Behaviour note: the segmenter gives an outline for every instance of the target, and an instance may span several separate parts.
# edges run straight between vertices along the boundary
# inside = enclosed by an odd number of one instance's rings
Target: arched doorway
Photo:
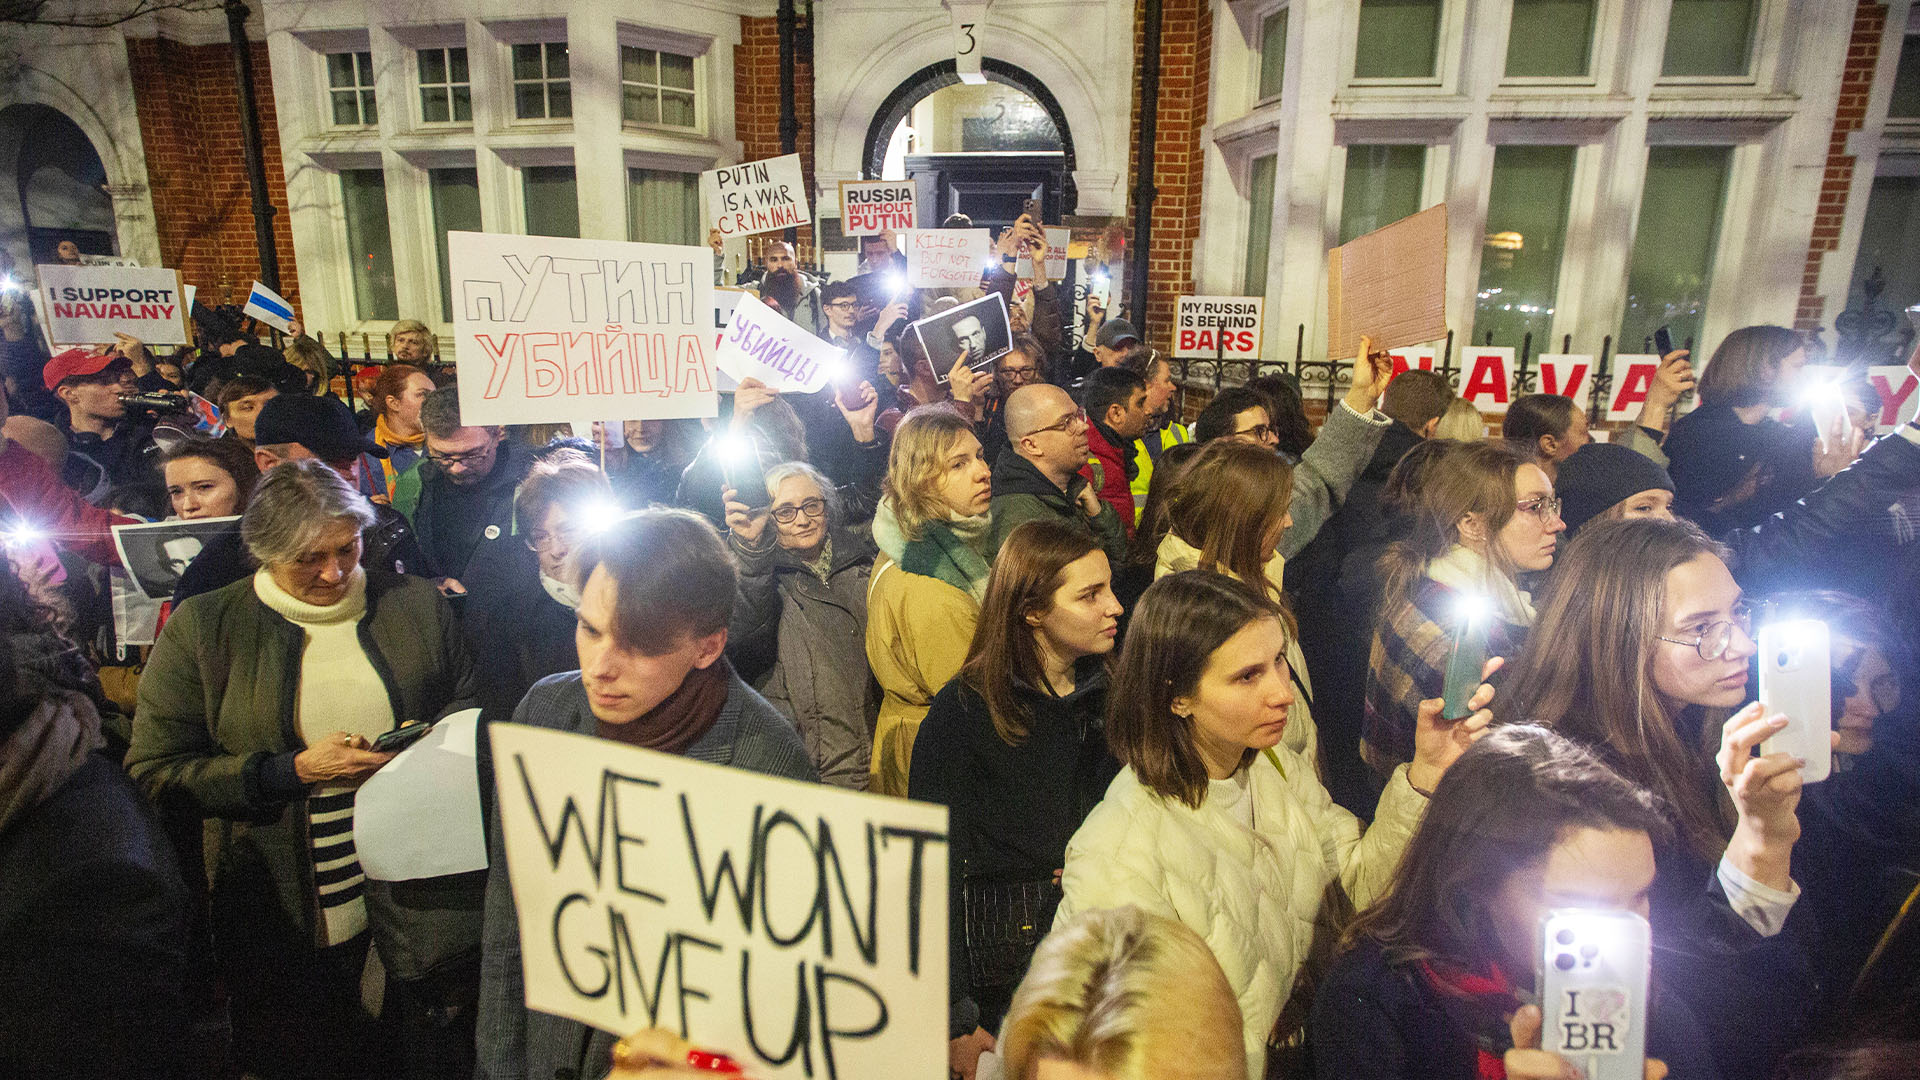
[[[0,229],[7,248],[17,253],[24,248],[31,264],[54,262],[54,250],[61,241],[73,241],[83,255],[117,255],[117,233],[112,200],[105,189],[109,178],[95,145],[75,122],[59,110],[42,104],[19,104],[0,109]]]
[[[882,103],[867,131],[863,159],[866,176],[915,180],[924,224],[935,224],[952,213],[966,213],[979,227],[1010,224],[1027,198],[1039,200],[1045,220],[1055,223],[1076,210],[1078,196],[1074,184],[1075,150],[1064,112],[1048,88],[1026,70],[988,58],[981,63],[986,84],[962,83],[952,60],[929,65],[902,82]]]

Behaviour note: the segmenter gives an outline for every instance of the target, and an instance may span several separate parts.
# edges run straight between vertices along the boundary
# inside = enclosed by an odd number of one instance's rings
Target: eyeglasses
[[[851,310],[856,307],[855,301],[851,299],[845,299],[831,302],[824,304],[823,307],[830,310],[834,309]]]
[[[557,544],[560,550],[570,550],[578,538],[578,531],[570,527],[560,529],[551,533],[539,530],[529,533],[527,540],[527,546],[535,552],[547,553]]]
[[[1088,425],[1088,419],[1084,410],[1072,413],[1053,424],[1034,429],[1029,435],[1036,435],[1042,432],[1052,432],[1069,433],[1076,427],[1084,427]]]
[[[1000,376],[1010,383],[1024,383],[1036,380],[1038,375],[1038,370],[1034,367],[1000,367],[999,372]]]
[[[1273,432],[1272,424],[1262,423],[1249,428],[1236,431],[1231,434],[1237,437],[1246,437],[1255,441],[1264,442]]]
[[[1535,515],[1543,523],[1548,523],[1559,519],[1563,501],[1556,497],[1529,500],[1515,504],[1518,511]]]
[[[490,446],[480,450],[454,454],[444,454],[429,450],[426,455],[429,461],[444,468],[471,464],[484,460],[493,454],[497,447]]]
[[[1715,622],[1707,626],[1697,638],[1690,640],[1656,635],[1659,641],[1693,647],[1702,659],[1710,662],[1725,658],[1731,648],[1736,627],[1751,640],[1753,615],[1751,606],[1741,603],[1734,608],[1732,620]]]
[[[823,499],[811,498],[794,505],[784,505],[771,510],[771,517],[779,524],[792,524],[802,512],[811,520],[820,520],[824,515],[827,506]]]

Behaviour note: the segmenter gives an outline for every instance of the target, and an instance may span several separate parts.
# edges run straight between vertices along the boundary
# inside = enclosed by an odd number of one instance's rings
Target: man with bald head
[[[1008,534],[1019,525],[1035,519],[1056,519],[1085,530],[1098,541],[1116,566],[1126,551],[1125,530],[1115,511],[1097,497],[1089,482],[1078,471],[1089,461],[1088,419],[1064,389],[1045,383],[1022,386],[1009,395],[1003,410],[1011,452],[1001,452],[993,468],[991,550],[995,553]]]

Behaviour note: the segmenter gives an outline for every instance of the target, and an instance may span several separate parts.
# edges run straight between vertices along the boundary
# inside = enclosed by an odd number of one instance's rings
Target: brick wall
[[[241,134],[233,55],[228,44],[192,46],[161,39],[128,39],[129,59],[163,264],[177,269],[206,296],[223,303],[230,289],[240,303],[260,269]],[[270,198],[277,211],[274,226],[283,295],[298,305],[298,289],[268,55],[265,43],[253,44],[253,70]]]
[[[743,145],[743,161],[780,156],[780,45],[777,18],[741,17],[741,44],[735,47],[735,135]],[[814,191],[814,84],[810,53],[801,53],[795,63],[795,111],[799,124],[795,150],[800,156],[809,197]],[[813,229],[809,226],[798,229],[801,262],[812,263]],[[781,234],[767,234],[771,240]]]
[[[1199,231],[1204,154],[1200,135],[1208,117],[1212,32],[1210,5],[1204,0],[1162,0],[1160,72],[1155,148],[1154,183],[1158,191],[1153,208],[1144,332],[1150,344],[1170,352],[1176,297],[1194,292],[1193,255]],[[1144,4],[1136,8],[1135,63],[1129,143],[1128,220],[1132,217],[1131,197],[1133,178],[1137,176],[1141,94],[1140,70],[1145,48]]]
[[[1828,298],[1819,294],[1819,279],[1825,254],[1837,248],[1853,178],[1855,158],[1845,152],[1848,135],[1863,126],[1869,93],[1880,56],[1880,43],[1888,12],[1887,4],[1861,0],[1857,7],[1808,255],[1806,259],[1795,327],[1806,331],[1821,326]]]

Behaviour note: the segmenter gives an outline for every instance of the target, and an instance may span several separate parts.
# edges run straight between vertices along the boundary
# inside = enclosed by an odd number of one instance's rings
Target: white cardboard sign
[[[1393,360],[1389,379],[1406,371],[1414,369],[1433,371],[1436,366],[1436,350],[1430,346],[1393,349],[1389,354]]]
[[[1611,361],[1612,382],[1609,388],[1604,419],[1608,421],[1632,420],[1638,418],[1662,359],[1654,354],[1616,354]]]
[[[498,808],[518,917],[527,1006],[621,1035],[653,1026],[671,1028],[698,1046],[727,1053],[758,1077],[938,1077],[947,1066],[947,812],[945,807],[781,779],[582,735],[496,723],[489,728],[497,766]]]
[[[1177,299],[1175,333],[1173,355],[1178,358],[1213,358],[1217,355],[1230,360],[1259,359],[1262,344],[1264,300],[1258,297],[1230,296],[1182,296]]]
[[[1591,399],[1594,358],[1589,355],[1567,354],[1542,354],[1537,359],[1539,392],[1572,398],[1578,411],[1588,411]]]
[[[53,346],[61,347],[114,342],[116,332],[128,334],[148,344],[191,344],[193,340],[186,288],[177,270],[118,266],[72,266],[54,264],[37,266],[41,306]]]
[[[798,153],[704,172],[700,178],[702,200],[710,225],[727,238],[776,231],[811,223],[812,219]]]
[[[1515,353],[1512,347],[1469,346],[1462,349],[1460,395],[1484,414],[1500,415],[1506,413],[1511,399],[1511,382]]]
[[[990,232],[985,229],[916,229],[902,233],[907,264],[907,286],[914,288],[978,288],[984,272],[997,262]]]
[[[909,230],[917,227],[915,199],[917,186],[910,180],[897,181],[842,181],[840,185],[842,228],[843,234],[850,237],[876,236],[890,230]]]
[[[454,324],[462,421],[470,425],[565,423],[586,416],[656,419],[715,416],[712,254],[703,247],[516,235],[450,232],[450,265],[456,268]]]
[[[773,389],[789,393],[811,393],[822,389],[844,364],[845,352],[793,323],[754,298],[744,298],[734,306],[720,342],[715,364],[737,383],[753,377]]]
[[[1048,247],[1044,266],[1048,280],[1055,283],[1063,280],[1067,271],[1072,230],[1066,228],[1044,227],[1043,231]],[[1024,252],[1017,257],[1016,276],[1023,279],[1034,277],[1031,257]]]

